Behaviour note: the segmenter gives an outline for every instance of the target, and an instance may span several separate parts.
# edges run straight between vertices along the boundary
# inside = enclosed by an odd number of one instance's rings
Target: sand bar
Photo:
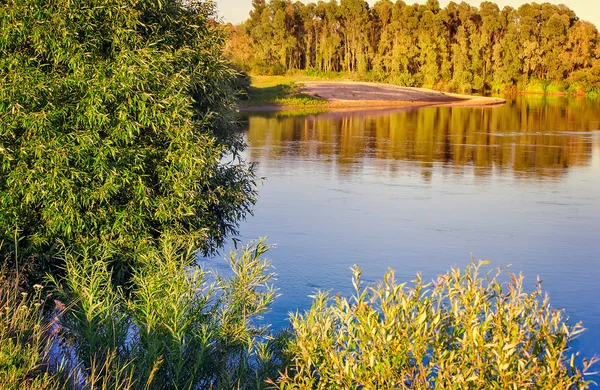
[[[497,105],[506,103],[506,100],[500,98],[465,95],[441,92],[429,89],[397,86],[386,84],[344,81],[342,82],[304,82],[300,89],[301,92],[314,97],[327,100],[330,107],[395,107],[426,105],[473,106],[471,107]]]
[[[436,91],[431,89],[411,87],[406,87],[377,83],[346,81],[311,81],[299,83],[299,92],[324,100],[325,102],[322,108],[334,110],[352,108],[361,108],[365,109],[434,106],[454,106],[477,107],[495,106],[505,104],[507,100],[500,98],[465,95]],[[282,110],[300,108],[312,108],[304,106],[299,107],[274,105],[250,106],[241,109],[245,111],[263,111]]]

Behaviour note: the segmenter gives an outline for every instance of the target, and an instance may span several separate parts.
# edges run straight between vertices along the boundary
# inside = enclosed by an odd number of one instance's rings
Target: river
[[[282,113],[255,113],[246,117],[247,158],[258,164],[258,175],[265,178],[253,216],[241,224],[242,241],[268,236],[268,242],[277,246],[268,253],[278,275],[277,285],[282,293],[266,320],[278,328],[287,326],[288,312],[309,308],[310,295],[318,288],[349,295],[352,290],[350,266],[357,264],[364,269],[364,281],[376,281],[391,267],[400,281],[410,281],[420,271],[427,280],[452,268],[469,265],[472,255],[477,259],[492,259],[495,266],[511,265],[510,273],[524,272],[526,286],[533,290],[538,274],[554,308],[563,308],[573,323],[581,321],[588,330],[572,345],[586,357],[600,352],[600,101],[559,97],[521,96],[509,99],[505,106],[489,108],[433,108],[331,112],[301,116]]]

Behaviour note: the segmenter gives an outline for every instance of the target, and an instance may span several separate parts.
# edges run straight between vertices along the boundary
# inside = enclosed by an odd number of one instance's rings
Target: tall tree
[[[191,247],[210,252],[219,247],[249,210],[255,196],[252,171],[235,157],[242,143],[234,131],[231,111],[234,106],[231,84],[235,74],[221,54],[224,37],[214,21],[214,4],[207,2],[93,0],[87,8],[76,2],[8,0],[0,5],[0,174],[0,232],[5,243],[3,250],[17,250],[10,243],[18,245],[20,251],[52,260],[55,250],[64,245],[75,250],[95,249],[109,255],[126,267],[131,266],[139,254],[155,247],[164,235],[174,236]]]

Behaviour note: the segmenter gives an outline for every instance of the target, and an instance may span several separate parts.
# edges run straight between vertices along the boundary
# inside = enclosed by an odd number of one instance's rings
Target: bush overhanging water
[[[510,280],[504,284],[499,281],[501,271],[480,275],[480,267],[488,262],[481,262],[467,267],[464,273],[457,268],[427,284],[418,275],[411,285],[397,282],[391,269],[382,281],[368,287],[362,287],[360,281],[361,271],[355,267],[353,282],[355,294],[349,299],[318,292],[310,310],[303,314],[294,314],[291,319],[294,337],[290,342],[290,351],[295,364],[281,379],[280,388],[362,388],[366,389],[399,388],[413,389],[444,388],[500,389],[521,388],[563,389],[584,388],[589,385],[583,376],[593,362],[584,360],[582,369],[575,364],[576,355],[568,350],[570,342],[583,331],[581,323],[569,327],[561,311],[551,308],[548,297],[541,294],[540,286],[531,294],[523,290],[523,276],[510,275]]]

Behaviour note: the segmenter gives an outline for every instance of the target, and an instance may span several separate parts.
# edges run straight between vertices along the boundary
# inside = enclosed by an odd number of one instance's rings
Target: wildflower
[[[58,312],[62,312],[66,311],[66,306],[62,302],[58,300],[54,300],[55,307]]]

